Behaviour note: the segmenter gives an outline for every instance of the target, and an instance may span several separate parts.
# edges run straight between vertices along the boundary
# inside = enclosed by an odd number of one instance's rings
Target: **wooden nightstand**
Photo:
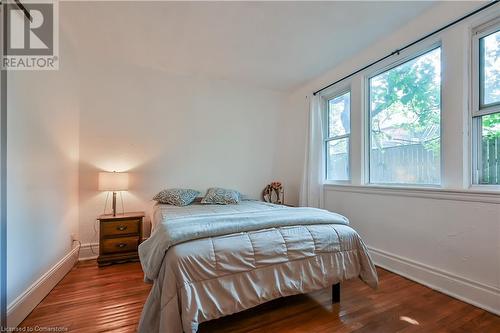
[[[99,266],[128,261],[139,261],[138,251],[138,247],[142,240],[142,225],[144,212],[133,212],[131,213],[118,214],[115,216],[108,214],[102,215],[98,217],[100,234],[99,239],[99,256],[97,260]]]

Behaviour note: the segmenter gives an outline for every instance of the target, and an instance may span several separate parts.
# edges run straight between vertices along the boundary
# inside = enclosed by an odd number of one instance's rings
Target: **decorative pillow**
[[[173,205],[178,206],[185,206],[191,204],[201,192],[195,190],[189,189],[167,189],[160,192],[152,198],[160,203]]]
[[[201,201],[202,204],[220,204],[224,205],[229,204],[238,204],[241,199],[241,194],[237,191],[228,189],[218,188],[209,188],[205,196]]]

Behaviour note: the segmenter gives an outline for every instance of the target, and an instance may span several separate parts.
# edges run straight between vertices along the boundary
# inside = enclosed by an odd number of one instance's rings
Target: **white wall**
[[[274,157],[273,172],[274,178],[282,181],[284,186],[285,203],[290,204],[298,204],[301,178],[303,170],[305,154],[305,150],[306,130],[308,122],[308,114],[309,100],[307,94],[299,93],[294,93],[288,95],[281,109],[280,123],[277,130],[276,141],[277,150]]]
[[[79,109],[75,88],[72,84],[74,75],[73,54],[64,34],[61,38],[60,71],[12,71],[8,73],[8,88],[7,187],[7,297],[9,306],[20,296],[38,279],[71,251],[71,234],[78,231],[78,117]]]
[[[363,174],[364,153],[363,148],[363,122],[365,111],[362,101],[363,80],[367,72],[355,76],[350,82],[352,90],[351,123],[351,159],[352,181],[350,186],[325,185],[325,208],[342,213],[349,217],[370,248],[377,263],[399,273],[494,312],[500,313],[500,202],[498,194],[478,194],[469,189],[468,100],[469,28],[499,13],[498,9],[450,28],[437,37],[442,43],[443,76],[442,105],[442,130],[443,172],[442,189],[420,191],[376,189],[365,185]],[[282,142],[292,141],[296,147],[305,146],[304,137],[300,143],[295,133],[304,133],[307,125],[308,102],[304,99],[314,91],[420,37],[477,8],[482,4],[466,2],[457,4],[451,8],[437,7],[410,22],[406,26],[320,77],[297,90],[290,97],[285,112],[289,118],[287,128],[280,134]],[[304,150],[289,148],[278,151],[276,159],[282,166],[294,165],[303,158]],[[285,175],[284,182],[296,189],[299,185],[303,168],[293,167]]]
[[[470,196],[460,193],[441,197],[439,193],[411,193],[408,197],[399,191],[361,190],[355,188],[328,188],[325,192],[325,208],[349,216],[352,225],[362,236],[371,251],[373,259],[381,266],[456,297],[496,313],[500,313],[500,202],[487,196],[482,198],[475,194]]]
[[[80,150],[80,235],[83,243],[97,242],[97,236],[94,227],[96,217],[104,211],[105,194],[97,191],[97,173],[102,170],[130,171],[131,175],[130,191],[124,194],[125,211],[148,210],[152,205],[151,198],[160,190],[170,187],[190,187],[204,192],[209,186],[219,186],[237,189],[252,197],[259,198],[262,190],[272,179],[273,159],[275,155],[275,138],[284,94],[226,81],[180,76],[131,64],[127,66],[107,63],[103,65],[79,58],[81,87]]]
[[[131,190],[124,194],[125,210],[150,210],[152,195],[167,187],[191,187],[202,191],[211,186],[235,188],[251,197],[258,198],[264,186],[272,180],[275,144],[285,94],[244,84],[195,76],[183,76],[144,66],[140,59],[135,63],[116,63],[112,61],[121,54],[94,54],[78,45],[80,38],[93,38],[89,35],[75,37],[62,19],[60,32],[60,70],[51,72],[9,72],[8,123],[8,301],[10,305],[9,324],[16,325],[63,275],[70,265],[56,266],[71,252],[71,234],[76,234],[84,245],[97,242],[98,237],[94,230],[96,217],[103,212],[105,194],[97,191],[97,175],[100,170],[131,172]],[[68,9],[66,5],[60,8],[62,18]],[[92,254],[84,247],[86,255]]]

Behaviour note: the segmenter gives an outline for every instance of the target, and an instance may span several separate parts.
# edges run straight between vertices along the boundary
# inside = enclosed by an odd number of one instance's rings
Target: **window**
[[[475,95],[473,98],[474,103],[472,115],[473,139],[473,180],[475,184],[496,185],[500,185],[500,25],[497,21],[497,23],[475,32],[473,47],[473,66],[474,70],[473,91]]]
[[[369,93],[369,179],[370,183],[389,184],[440,184],[440,155],[441,89],[441,48],[439,47],[370,78],[368,83]]]
[[[500,30],[479,39],[480,79],[480,106],[483,108],[500,104],[500,81],[499,77],[500,73],[500,49],[499,45],[500,41]]]
[[[326,104],[327,116],[327,125],[325,142],[326,156],[326,176],[327,180],[340,181],[346,181],[350,179],[349,163],[350,131],[350,92],[345,92],[340,95],[336,95],[334,98],[328,99]]]

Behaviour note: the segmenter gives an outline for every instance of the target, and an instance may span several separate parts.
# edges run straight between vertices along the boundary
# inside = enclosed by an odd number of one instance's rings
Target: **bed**
[[[139,253],[146,281],[154,284],[143,309],[138,331],[167,333],[196,332],[200,323],[242,311],[277,298],[313,291],[334,286],[334,297],[338,297],[338,282],[358,277],[374,289],[379,284],[376,271],[364,244],[358,234],[350,227],[346,218],[341,215],[315,208],[295,208],[255,201],[244,201],[234,205],[208,205],[194,204],[184,207],[156,204],[152,217],[153,232],[150,238],[141,244]]]

